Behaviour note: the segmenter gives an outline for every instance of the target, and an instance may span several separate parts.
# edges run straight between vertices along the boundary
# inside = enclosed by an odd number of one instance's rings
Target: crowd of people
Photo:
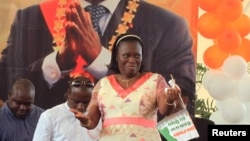
[[[110,140],[165,140],[159,133],[156,127],[157,122],[174,111],[181,95],[188,97],[187,108],[190,114],[194,116],[195,80],[195,62],[192,50],[193,42],[186,21],[181,17],[174,13],[141,0],[82,0],[78,1],[68,0],[48,0],[17,11],[16,16],[11,28],[7,46],[3,49],[0,61],[0,84],[1,90],[0,99],[6,101],[0,111],[7,118],[0,122],[9,132],[0,132],[2,140],[32,140],[79,140],[83,139],[103,141]],[[100,35],[94,30],[93,16],[87,7],[100,5],[105,6],[106,13],[99,19],[97,24],[100,29]],[[172,74],[176,82],[175,87],[170,87],[168,83]],[[9,124],[14,124],[15,130],[11,130]],[[131,18],[125,16],[129,14]]]

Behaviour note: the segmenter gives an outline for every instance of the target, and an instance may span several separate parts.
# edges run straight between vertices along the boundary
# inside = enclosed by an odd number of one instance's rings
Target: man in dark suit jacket
[[[52,25],[55,25],[53,13],[60,8],[65,6],[58,4],[61,0],[51,0],[39,5],[35,5],[18,11],[14,22],[11,29],[7,47],[3,50],[0,65],[0,78],[1,88],[8,88],[9,83],[12,83],[14,78],[20,76],[30,78],[37,88],[36,100],[36,104],[46,109],[64,101],[62,93],[66,91],[67,82],[70,76],[67,70],[71,70],[75,65],[76,56],[79,55],[84,59],[87,65],[85,67],[90,74],[93,75],[96,81],[107,73],[105,66],[109,63],[105,62],[99,63],[103,66],[91,70],[89,66],[97,62],[96,60],[102,55],[109,59],[111,47],[116,37],[122,33],[131,33],[136,34],[141,37],[144,42],[145,49],[144,50],[145,70],[159,73],[163,75],[168,82],[171,73],[176,80],[176,83],[180,86],[183,95],[187,95],[190,100],[188,107],[191,114],[194,114],[195,76],[195,62],[192,50],[192,39],[186,21],[181,17],[171,12],[164,9],[148,3],[143,0],[122,0],[118,1],[106,0],[94,1],[106,5],[115,3],[116,8],[108,8],[109,12],[104,19],[106,19],[100,39],[102,44],[99,44],[98,40],[89,27],[88,21],[83,18],[82,13],[77,4],[68,7],[76,7],[78,14],[75,14],[73,10],[66,12],[65,45],[61,45],[64,38],[59,37]],[[54,69],[49,65],[43,65],[49,61],[57,63],[58,67]],[[54,51],[52,45],[61,46],[58,52]],[[52,59],[48,55],[55,53],[56,59]],[[44,67],[51,73],[44,73]],[[83,2],[89,1],[90,4],[93,0],[87,0]],[[55,71],[59,69],[60,74]],[[79,14],[81,18],[76,18]],[[1,98],[5,97],[1,93]],[[77,49],[78,53],[74,53]],[[91,41],[86,40],[91,38]]]

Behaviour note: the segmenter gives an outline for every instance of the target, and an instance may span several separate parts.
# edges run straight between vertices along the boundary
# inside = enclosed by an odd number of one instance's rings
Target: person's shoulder
[[[3,114],[3,108],[2,107],[0,107],[0,115]],[[0,117],[1,117],[1,116]]]
[[[166,79],[163,77],[164,76],[159,73],[153,72],[148,71],[150,72],[143,72],[143,77],[146,79],[152,78],[157,79]]]
[[[59,110],[64,108],[66,103],[65,102],[60,104],[59,104],[45,110],[44,113],[53,113],[57,111],[61,111]]]
[[[0,118],[3,117],[4,113],[3,110],[4,110],[2,106],[0,109]]]
[[[4,102],[1,98],[0,101],[0,109],[4,104]]]
[[[2,115],[7,114],[5,113],[9,110],[7,110],[8,108],[6,103],[1,106],[3,107],[0,107],[0,118],[1,116]]]
[[[60,115],[63,116],[63,115],[66,111],[65,112],[66,107],[63,105],[66,103],[61,103],[63,104],[55,105],[55,106],[45,110],[45,111],[41,113],[41,117],[39,118],[42,118],[47,117],[45,118],[50,119],[52,120],[57,118],[59,114]]]
[[[140,4],[142,10],[145,9],[145,11],[156,13],[161,15],[162,16],[169,16],[171,19],[171,17],[176,18],[182,18],[181,16],[174,12],[166,8],[161,7],[154,4],[150,3],[146,1],[141,1]]]
[[[40,9],[40,4],[32,4],[34,5],[30,5],[21,9],[19,9],[20,11],[25,12],[29,12],[34,11]]]
[[[13,118],[13,115],[9,110],[6,104],[4,104],[0,109],[0,127],[2,127],[2,126],[7,124],[7,122],[9,122],[13,120],[12,116]]]
[[[55,106],[50,108],[45,111],[46,112],[51,112],[58,111],[58,110],[63,108],[65,104],[66,103],[60,103],[62,104],[55,105]]]
[[[100,79],[99,81],[101,81],[113,78],[113,76],[114,78],[116,74],[111,74],[106,76],[105,76]]]
[[[32,5],[22,8],[18,10],[17,10],[16,14],[18,18],[19,17],[22,19],[30,19],[34,20],[33,18],[39,15],[41,15],[41,10],[39,4],[36,4]]]
[[[146,71],[141,73],[141,74],[145,76],[152,76],[152,75],[156,76],[160,76],[162,75],[156,72]]]
[[[36,105],[33,105],[33,111],[38,112],[36,113],[41,113],[45,111],[44,109]]]
[[[149,74],[154,75],[158,77],[163,77],[164,78],[162,74],[155,72],[146,72]]]

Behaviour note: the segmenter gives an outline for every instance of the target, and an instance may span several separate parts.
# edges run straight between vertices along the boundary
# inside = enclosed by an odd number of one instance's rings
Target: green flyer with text
[[[199,137],[199,135],[193,122],[187,110],[185,109],[184,109],[180,111],[170,115],[171,116],[167,116],[159,122],[157,126],[160,133],[169,141],[187,141],[191,139]]]

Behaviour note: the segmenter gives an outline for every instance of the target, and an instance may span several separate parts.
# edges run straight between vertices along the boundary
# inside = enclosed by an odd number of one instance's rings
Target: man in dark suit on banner
[[[85,72],[79,72],[89,74],[93,81],[97,81],[107,73],[107,66],[110,60],[112,45],[115,39],[119,34],[126,33],[131,33],[136,34],[141,37],[144,42],[145,49],[144,50],[145,70],[160,73],[169,81],[171,73],[182,90],[182,95],[187,95],[190,100],[188,107],[190,114],[194,114],[195,82],[195,62],[192,50],[192,46],[193,42],[188,27],[187,22],[181,17],[171,12],[142,0],[80,0],[78,3],[73,0],[49,0],[36,5],[31,6],[17,12],[16,17],[12,25],[7,46],[2,52],[2,57],[0,61],[0,83],[1,91],[0,98],[6,99],[5,94],[12,82],[19,77],[27,77],[34,83],[37,90],[35,104],[46,109],[65,101],[64,96],[60,94],[66,91],[68,79],[80,70]],[[107,12],[98,22],[101,32],[100,41],[90,21],[90,17],[83,8],[91,4],[104,6]]]

